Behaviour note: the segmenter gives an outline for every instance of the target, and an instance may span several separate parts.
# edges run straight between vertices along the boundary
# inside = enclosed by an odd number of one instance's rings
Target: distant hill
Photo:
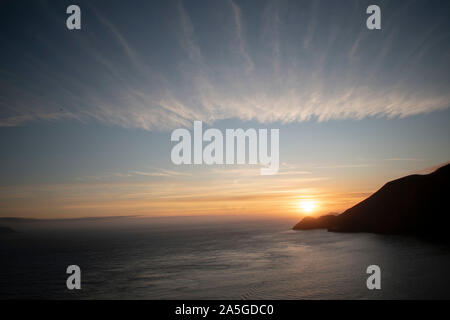
[[[332,218],[325,216],[318,218],[306,218],[294,226],[293,230],[305,230],[315,228],[325,228],[329,231],[340,232],[365,232],[391,234],[402,234],[417,235],[438,238],[447,238],[450,219],[450,206],[448,197],[450,193],[450,163],[429,174],[423,175],[411,175],[389,182],[371,196],[339,215]]]
[[[325,215],[318,218],[309,217],[305,217],[303,220],[296,224],[293,228],[295,230],[301,230],[322,229],[328,229],[328,228],[333,226],[338,215],[334,215],[330,214],[329,215]]]
[[[0,234],[11,234],[16,232],[12,229],[8,227],[2,226],[0,226]]]

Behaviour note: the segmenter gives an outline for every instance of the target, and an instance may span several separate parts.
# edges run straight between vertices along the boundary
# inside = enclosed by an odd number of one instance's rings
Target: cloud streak
[[[325,121],[336,119],[362,119],[368,117],[406,117],[445,109],[450,106],[449,52],[450,46],[446,40],[449,28],[444,16],[424,15],[423,23],[434,17],[431,27],[417,29],[414,37],[407,37],[415,20],[401,11],[401,6],[393,8],[397,23],[387,20],[383,33],[376,34],[363,28],[357,13],[358,3],[348,2],[348,10],[335,8],[337,4],[270,2],[255,9],[256,15],[247,11],[240,2],[230,0],[226,11],[217,2],[199,9],[184,1],[163,9],[158,29],[140,30],[129,24],[126,15],[121,18],[110,9],[86,7],[97,18],[86,32],[70,37],[62,32],[40,35],[43,41],[29,44],[36,47],[35,54],[25,53],[22,43],[13,40],[9,44],[10,53],[22,59],[14,68],[4,58],[1,65],[0,126],[7,127],[22,125],[34,121],[55,121],[69,119],[84,121],[97,121],[122,127],[149,130],[167,130],[188,125],[194,120],[212,122],[225,119],[255,120],[262,123],[280,122]],[[424,1],[409,5],[409,10],[423,11]],[[203,10],[208,12],[209,19],[199,19]],[[301,18],[305,18],[305,11],[309,14],[305,28]],[[19,30],[21,36],[29,36],[28,30]],[[168,19],[178,22],[170,25],[164,22]],[[232,26],[233,36],[224,26]],[[444,8],[430,8],[435,13]],[[58,40],[59,46],[49,47]]]

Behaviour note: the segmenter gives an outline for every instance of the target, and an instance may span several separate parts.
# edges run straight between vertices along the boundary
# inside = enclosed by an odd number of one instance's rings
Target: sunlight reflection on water
[[[449,283],[450,250],[409,238],[363,234],[349,234],[329,233],[324,230],[306,231],[292,231],[286,222],[271,223],[253,222],[248,224],[230,223],[219,227],[215,224],[204,225],[200,228],[181,229],[177,227],[119,230],[110,229],[101,231],[37,232],[21,235],[9,243],[2,242],[0,246],[3,264],[1,275],[0,297],[82,298],[127,299],[141,298],[148,299],[348,299],[449,298],[447,287]],[[65,290],[65,267],[70,264],[79,264],[82,270],[82,290],[76,293]],[[380,265],[382,272],[382,291],[369,291],[366,287],[366,267],[372,264]]]

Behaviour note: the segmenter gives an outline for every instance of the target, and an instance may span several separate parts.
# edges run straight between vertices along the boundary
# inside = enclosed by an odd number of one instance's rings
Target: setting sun
[[[298,207],[304,211],[302,212],[309,213],[310,213],[314,211],[316,207],[317,206],[315,201],[311,200],[302,200],[298,202]]]

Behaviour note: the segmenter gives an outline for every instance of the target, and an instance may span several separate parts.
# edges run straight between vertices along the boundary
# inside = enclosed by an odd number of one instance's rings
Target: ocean
[[[412,238],[360,233],[350,234],[329,232],[325,230],[295,231],[290,229],[296,221],[291,219],[270,220],[242,218],[178,218],[162,219],[133,217],[127,218],[77,220],[69,222],[43,222],[17,223],[13,226],[17,234],[0,236],[0,298],[7,299],[263,299],[450,299],[450,251],[449,247]],[[77,264],[81,269],[81,290],[67,290],[66,285],[66,267]],[[369,275],[365,272],[369,265],[378,265],[381,270],[381,290],[369,290],[365,284]]]

